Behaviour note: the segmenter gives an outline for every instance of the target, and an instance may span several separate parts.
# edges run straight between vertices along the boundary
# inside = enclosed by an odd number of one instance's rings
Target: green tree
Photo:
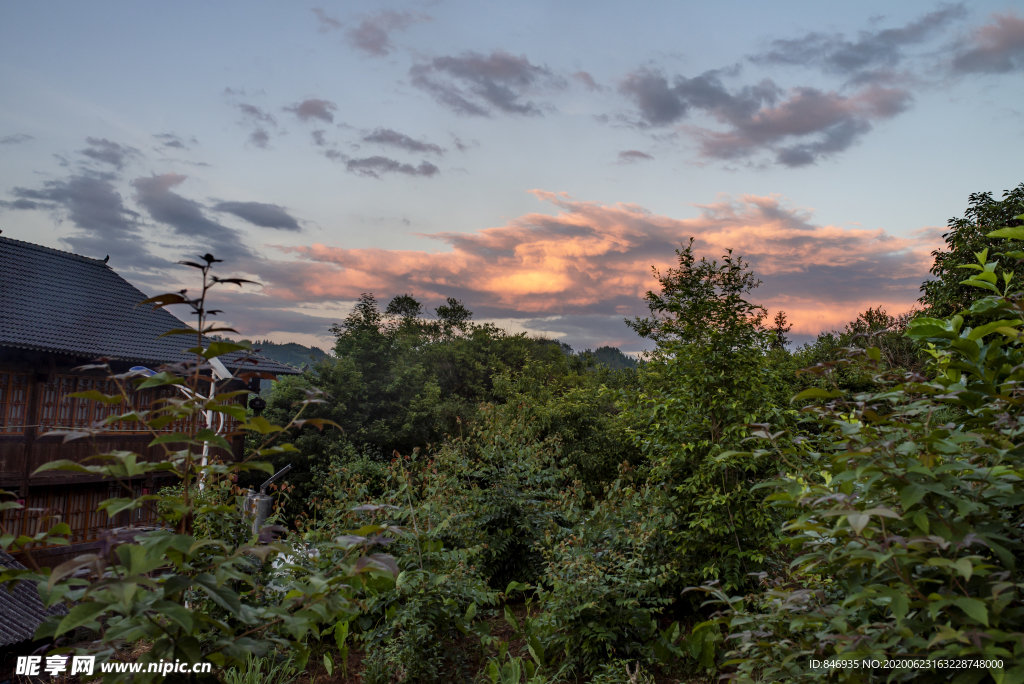
[[[603,365],[613,370],[627,368],[636,369],[639,363],[632,357],[628,356],[616,347],[606,346],[602,346],[590,352],[593,356],[596,363]]]
[[[1002,200],[995,200],[990,192],[974,193],[969,196],[969,205],[963,216],[949,219],[947,232],[943,236],[947,247],[933,252],[934,263],[929,272],[936,278],[922,284],[920,301],[925,307],[929,316],[946,317],[965,309],[985,294],[982,290],[963,284],[969,274],[962,270],[962,265],[974,263],[976,254],[988,248],[991,254],[1006,253],[1022,249],[1020,241],[1008,241],[987,237],[989,232],[1005,226],[1020,226],[1023,222],[1017,217],[1024,212],[1024,182],[1012,190],[1004,191]],[[999,262],[996,273],[1000,278],[1004,269],[1008,269],[1019,279],[1024,276],[1024,267],[1018,259]]]
[[[926,358],[918,342],[905,334],[909,324],[922,313],[914,309],[897,316],[889,314],[879,305],[864,311],[842,329],[823,332],[812,342],[803,346],[794,353],[792,366],[796,369],[817,366],[828,367],[829,373],[827,383],[820,374],[802,373],[794,384],[794,393],[812,386],[827,387],[834,385],[847,390],[865,391],[873,386],[872,373],[862,365],[849,363],[850,349],[865,349],[876,347],[887,370],[917,372],[922,371]]]
[[[268,399],[267,418],[283,421],[295,403],[312,390],[323,391],[329,399],[311,408],[311,416],[329,419],[341,426],[341,430],[304,430],[292,440],[298,451],[280,459],[274,465],[293,464],[288,482],[297,488],[288,512],[298,514],[303,500],[315,490],[318,472],[332,462],[348,462],[365,458],[387,463],[396,451],[403,455],[441,443],[446,437],[467,434],[482,403],[495,401],[494,378],[505,372],[521,369],[530,361],[560,352],[522,334],[511,334],[492,325],[472,323],[472,312],[454,298],[436,308],[436,320],[423,319],[424,307],[410,295],[398,295],[382,312],[374,295],[365,292],[345,320],[331,329],[336,336],[335,355],[316,363],[301,377],[279,381]]]
[[[742,259],[727,253],[720,262],[694,257],[693,241],[677,251],[678,266],[662,274],[655,270],[662,292],[648,292],[646,297],[651,316],[626,322],[640,334],[658,343],[641,373],[641,392],[624,398],[637,445],[651,461],[653,481],[664,484],[673,505],[668,531],[678,557],[686,560],[678,582],[687,585],[720,578],[728,588],[748,585],[749,573],[758,571],[767,559],[775,532],[775,521],[763,497],[753,486],[776,471],[776,463],[768,458],[735,455],[750,433],[749,424],[778,420],[785,387],[767,356],[775,334],[765,328],[766,309],[747,299],[759,282]]]
[[[788,323],[786,312],[779,310],[774,317],[774,325],[772,329],[773,337],[770,343],[771,348],[777,350],[782,350],[786,348],[789,343],[789,339],[786,336],[792,328],[792,324]]]
[[[318,347],[308,347],[294,342],[282,343],[275,343],[268,340],[258,340],[251,343],[255,351],[268,358],[300,368],[310,365],[326,357],[328,353]]]
[[[786,540],[797,557],[790,569],[765,582],[771,588],[757,596],[739,597],[711,589],[728,609],[723,619],[735,644],[727,658],[733,682],[897,681],[1024,682],[1024,590],[1021,477],[1024,472],[1024,398],[1018,388],[1024,380],[1024,309],[1020,284],[1009,278],[994,282],[995,265],[983,250],[969,282],[994,293],[977,299],[964,313],[941,318],[919,317],[908,324],[907,335],[923,343],[931,360],[923,376],[888,372],[879,347],[856,351],[852,360],[866,365],[875,385],[864,392],[814,388],[799,394],[818,430],[797,449],[779,444],[772,456],[794,468],[776,483],[775,503],[789,514]],[[897,662],[896,667],[857,670],[810,665],[811,658],[822,661],[878,659]],[[1024,239],[1024,226],[985,233],[986,238]]]

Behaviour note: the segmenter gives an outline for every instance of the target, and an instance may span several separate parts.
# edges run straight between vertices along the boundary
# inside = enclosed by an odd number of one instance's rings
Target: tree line
[[[154,496],[166,527],[107,544],[106,550],[52,572],[3,570],[0,579],[33,578],[46,605],[71,600],[71,612],[43,623],[38,636],[65,638],[79,628],[86,634],[66,647],[116,660],[128,644],[145,641],[144,658],[212,659],[237,672],[260,671],[254,657],[291,667],[358,672],[368,684],[449,680],[540,683],[585,680],[602,684],[727,677],[737,681],[1024,681],[1024,447],[1024,270],[1024,183],[997,200],[988,193],[972,194],[965,215],[951,220],[917,310],[899,316],[871,307],[844,327],[791,350],[785,314],[771,318],[755,300],[759,282],[740,255],[698,259],[691,240],[645,299],[649,314],[626,323],[655,346],[640,365],[614,368],[552,342],[474,322],[465,306],[451,298],[428,317],[413,296],[400,295],[383,307],[368,293],[336,328],[334,354],[275,384],[262,416],[242,415],[248,455],[243,464],[200,463],[193,450],[217,439],[198,430],[165,441],[167,463],[140,463],[132,454],[108,454],[104,465],[49,464],[111,475],[161,469],[181,473],[182,485]],[[293,465],[267,528],[252,530],[240,488],[287,462]],[[111,417],[155,425],[204,410],[231,411],[224,396],[208,400],[197,393],[190,399]],[[198,385],[204,360],[247,345],[221,342],[203,350],[187,381]],[[118,377],[141,386],[185,383],[178,368],[148,378]],[[3,539],[5,548],[61,536],[59,525],[35,539]],[[157,305],[186,304],[202,312],[203,302],[166,294]],[[146,504],[123,498],[103,503],[113,513]],[[850,669],[843,662],[882,664]]]

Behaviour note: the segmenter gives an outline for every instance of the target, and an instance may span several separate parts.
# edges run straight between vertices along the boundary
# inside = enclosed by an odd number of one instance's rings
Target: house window
[[[25,430],[26,413],[29,382],[29,375],[5,372],[0,372],[0,433],[9,434],[23,434]]]

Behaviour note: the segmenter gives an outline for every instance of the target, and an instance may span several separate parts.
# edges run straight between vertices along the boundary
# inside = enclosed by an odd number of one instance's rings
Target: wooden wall
[[[104,498],[145,495],[177,480],[172,476],[143,476],[121,483],[93,475],[57,470],[35,473],[42,464],[61,459],[87,463],[93,454],[132,450],[148,461],[161,460],[166,453],[164,446],[148,447],[153,435],[139,430],[139,423],[118,423],[108,434],[65,442],[63,436],[48,433],[85,427],[112,414],[128,410],[123,406],[109,407],[103,404],[69,397],[71,393],[95,388],[109,395],[117,393],[111,382],[95,372],[75,372],[70,363],[59,364],[53,355],[23,355],[18,364],[0,356],[0,488],[22,501],[24,508],[0,512],[0,523],[6,533],[31,535],[64,521],[72,528],[71,547],[42,548],[33,552],[33,559],[41,565],[53,566],[66,559],[97,547],[104,534],[113,528],[148,526],[155,524],[155,510],[147,508],[109,518],[105,512],[97,513],[96,508]],[[176,391],[171,388],[159,388],[133,394],[133,405],[148,409],[153,402]],[[227,460],[242,458],[242,438],[235,438],[233,454],[214,448],[210,456]],[[168,425],[162,432],[188,432],[188,425]],[[173,450],[182,445],[165,445]],[[233,429],[233,421],[225,427]]]

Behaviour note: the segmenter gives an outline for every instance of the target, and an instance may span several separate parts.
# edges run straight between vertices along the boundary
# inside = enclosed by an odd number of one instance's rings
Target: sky
[[[99,258],[149,295],[195,285],[194,275],[176,262],[209,252],[223,260],[218,273],[259,282],[217,295],[223,318],[245,337],[331,346],[330,325],[343,319],[360,293],[370,292],[382,303],[407,292],[432,309],[451,296],[465,303],[481,321],[562,340],[578,350],[612,344],[632,353],[648,348],[622,321],[645,313],[643,294],[658,285],[651,272],[675,264],[675,249],[692,238],[699,256],[743,255],[762,283],[752,298],[773,313],[785,310],[797,342],[843,325],[870,306],[898,313],[913,307],[948,218],[962,215],[971,192],[1001,193],[1024,181],[1019,156],[1024,128],[1024,8],[1020,2],[717,2],[343,2],[26,3],[0,0],[0,230],[3,236]]]

